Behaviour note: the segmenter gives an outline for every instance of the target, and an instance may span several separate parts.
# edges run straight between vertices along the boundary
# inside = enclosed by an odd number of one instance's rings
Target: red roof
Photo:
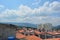
[[[16,33],[16,38],[18,39],[26,37],[26,36],[19,33]]]
[[[40,34],[42,33],[36,30],[34,30],[35,34]]]
[[[27,36],[26,39],[27,40],[43,40],[41,39],[40,38],[35,36],[36,35],[29,35],[31,36]]]
[[[47,32],[48,34],[55,35],[60,34],[60,33],[56,32]]]
[[[24,30],[18,30],[18,32],[24,32]]]

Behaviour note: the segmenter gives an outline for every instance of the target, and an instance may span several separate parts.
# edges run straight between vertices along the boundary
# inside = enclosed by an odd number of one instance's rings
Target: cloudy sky
[[[51,23],[55,25],[56,25],[60,24],[60,0],[0,0],[0,22],[20,22],[24,23],[22,22],[29,23],[39,24],[42,23]]]

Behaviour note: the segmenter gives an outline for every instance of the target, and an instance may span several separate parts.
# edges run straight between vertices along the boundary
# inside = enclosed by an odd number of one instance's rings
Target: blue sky
[[[37,24],[44,23],[51,23],[55,25],[56,23],[56,25],[60,24],[60,0],[0,0],[0,22],[25,22]],[[40,22],[39,23],[39,21],[40,21]]]
[[[19,5],[24,4],[22,5],[26,5],[32,8],[38,7],[42,5],[46,2],[49,1],[50,3],[54,1],[58,1],[59,3],[60,0],[0,0],[0,4],[5,6],[7,8],[12,9],[16,9]],[[33,5],[31,4],[35,3],[35,5]]]

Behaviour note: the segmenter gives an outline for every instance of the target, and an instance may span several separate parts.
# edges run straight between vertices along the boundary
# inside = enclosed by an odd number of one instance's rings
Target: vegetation
[[[56,31],[60,30],[60,25],[57,26],[52,28],[52,30],[56,30]]]

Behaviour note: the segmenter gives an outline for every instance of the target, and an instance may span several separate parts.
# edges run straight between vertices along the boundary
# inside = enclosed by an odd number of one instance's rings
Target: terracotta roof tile
[[[48,34],[55,35],[60,34],[60,33],[54,32],[47,32]]]
[[[35,36],[36,35],[29,35],[31,36],[27,36],[26,39],[27,40],[43,40],[41,39],[40,38]]]
[[[34,30],[35,34],[40,34],[42,33],[36,30]]]
[[[16,38],[18,39],[26,37],[26,36],[19,33],[16,33]]]
[[[24,32],[24,30],[17,30],[20,32]]]

